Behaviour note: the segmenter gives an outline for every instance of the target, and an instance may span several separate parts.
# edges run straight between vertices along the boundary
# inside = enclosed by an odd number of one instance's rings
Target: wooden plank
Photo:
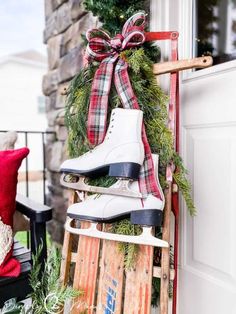
[[[124,267],[124,257],[123,253],[119,249],[119,243],[114,241],[103,240],[102,250],[102,254],[100,262],[101,267],[100,271],[98,292],[98,296],[96,314],[111,313],[118,314],[122,313],[122,293],[123,289]],[[104,230],[109,232],[111,225],[105,225]]]
[[[161,314],[168,314],[169,291],[170,269],[169,270],[170,263],[170,255],[169,248],[162,248],[161,266],[162,270],[161,279],[161,283],[160,304],[160,308]],[[169,243],[170,241],[170,224],[171,206],[172,186],[171,182],[168,182],[168,187],[165,191],[165,198],[166,200],[164,212],[163,231],[162,229],[163,234],[162,238]]]
[[[66,285],[68,281],[70,268],[72,252],[72,239],[73,235],[69,232],[65,230],[62,251],[61,272],[60,270],[60,280],[63,285]]]
[[[70,268],[70,266],[72,259],[72,248],[73,238],[73,234],[72,234],[65,230],[63,243],[62,252],[62,258],[60,274],[60,280],[63,285],[66,285],[68,280]],[[77,193],[73,190],[71,190],[70,192],[69,190],[68,202],[68,206],[77,202],[78,202],[78,197]]]
[[[162,272],[162,271],[161,267],[155,266],[153,268],[153,277],[160,278],[161,278]],[[175,278],[175,271],[174,269],[170,269],[170,279],[172,282]]]
[[[137,258],[134,268],[126,272],[125,294],[124,301],[124,313],[135,314],[149,314],[151,310],[151,304],[152,282],[153,259],[154,247],[141,245],[140,244],[138,253]]]
[[[74,300],[71,310],[71,314],[75,314],[82,313],[84,310],[88,314],[94,313],[95,305],[96,288],[97,284],[97,278],[99,262],[100,239],[83,236],[80,236],[78,244],[77,257],[74,278],[73,287],[82,291],[83,291],[83,295]],[[90,224],[89,222],[81,222],[81,228],[88,228]],[[98,228],[101,228],[101,225],[98,225]]]

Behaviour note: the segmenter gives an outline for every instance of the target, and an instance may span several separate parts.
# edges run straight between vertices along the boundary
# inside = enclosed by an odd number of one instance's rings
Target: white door
[[[190,71],[181,74],[181,153],[189,172],[189,177],[193,186],[193,196],[198,212],[196,218],[190,218],[183,203],[181,203],[180,250],[179,271],[178,314],[236,314],[236,168],[236,59],[216,65],[211,68],[198,71]],[[180,58],[191,58],[194,54],[194,38],[198,36],[197,23],[197,0],[153,0],[151,6],[152,19],[151,20],[152,30],[178,30],[180,34]],[[213,8],[213,13],[218,16],[218,21],[212,24],[213,28],[219,26],[220,28],[218,34],[212,34],[210,44],[214,46],[219,53],[224,50],[227,54],[223,56],[226,60],[232,51],[236,52],[233,43],[236,29],[236,1],[230,0],[221,0],[218,8]],[[224,18],[227,22],[223,28]]]

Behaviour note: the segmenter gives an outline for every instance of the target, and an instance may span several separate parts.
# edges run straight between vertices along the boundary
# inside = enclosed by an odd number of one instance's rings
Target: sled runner
[[[82,221],[78,223],[73,217],[68,217],[65,227],[65,235],[63,247],[63,259],[61,269],[61,280],[65,285],[68,281],[71,264],[75,264],[75,268],[73,280],[73,287],[81,290],[85,293],[75,301],[71,308],[71,314],[84,313],[102,313],[147,314],[151,313],[152,278],[157,276],[161,280],[160,303],[160,314],[168,314],[169,292],[169,281],[173,279],[173,292],[172,313],[176,314],[177,278],[178,243],[178,221],[179,217],[178,194],[172,176],[174,169],[173,165],[168,165],[166,172],[167,186],[165,190],[165,198],[164,219],[162,227],[162,239],[157,239],[154,235],[154,228],[150,227],[146,228],[143,234],[137,237],[120,235],[112,233],[110,224],[94,223]],[[179,113],[178,90],[178,71],[195,67],[203,68],[211,65],[212,61],[210,57],[194,58],[196,59],[178,61],[177,48],[178,32],[151,32],[146,34],[146,41],[170,40],[171,51],[170,62],[156,64],[153,70],[156,75],[170,73],[169,121],[169,128],[174,135],[176,152],[179,148]],[[139,244],[137,260],[133,269],[124,271],[124,257],[118,247],[118,241],[130,242]],[[175,220],[174,255],[174,270],[170,270],[170,226],[171,212],[173,212]],[[75,183],[67,183],[63,177],[64,186],[77,190],[99,192],[96,187],[88,186],[86,182],[80,179]],[[161,250],[161,267],[153,266],[154,252],[154,246],[159,246]],[[124,190],[121,184],[120,195],[126,195],[130,192],[127,184]],[[79,235],[75,242],[78,246],[73,250],[73,239]],[[75,198],[72,202],[77,201]]]

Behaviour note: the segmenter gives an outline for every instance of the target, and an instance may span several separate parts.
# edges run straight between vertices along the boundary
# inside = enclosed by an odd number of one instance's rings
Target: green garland
[[[171,132],[167,127],[168,113],[167,105],[168,99],[156,82],[156,78],[152,71],[153,66],[153,62],[147,57],[143,48],[135,48],[137,49],[128,50],[121,53],[121,57],[126,59],[129,65],[129,75],[133,88],[138,100],[140,107],[144,114],[144,122],[149,142],[152,152],[158,154],[160,166],[159,171],[160,180],[163,188],[165,187],[165,170],[168,164],[173,161],[177,168],[174,178],[186,202],[187,207],[192,217],[195,213],[195,208],[190,194],[191,188],[186,176],[187,172],[184,166],[181,158],[175,151],[173,145],[173,136]],[[94,63],[87,68],[82,70],[72,81],[69,88],[66,107],[65,122],[68,129],[68,150],[70,157],[78,157],[92,148],[89,144],[86,133],[87,119],[90,94],[93,77],[98,64]],[[115,89],[114,84],[112,84],[111,91],[109,98],[109,110],[115,107],[122,107],[120,100]],[[89,184],[96,184],[102,186],[108,186],[114,181],[107,177],[102,177]]]
[[[173,161],[177,169],[174,175],[174,178],[185,200],[190,215],[195,215],[196,211],[191,196],[191,187],[187,179],[187,171],[184,166],[181,158],[175,151],[173,147],[173,135],[167,126],[168,116],[168,98],[163,92],[157,82],[152,70],[153,66],[153,62],[147,56],[143,47],[122,52],[121,57],[126,59],[129,65],[128,71],[132,86],[137,97],[140,107],[144,114],[144,122],[148,138],[152,152],[159,154],[159,177],[163,190],[166,185],[165,176],[166,166]],[[92,148],[89,144],[86,133],[86,127],[91,86],[94,74],[98,67],[98,63],[93,63],[87,68],[82,70],[72,81],[69,87],[66,108],[65,120],[68,130],[68,149],[70,157],[78,157]],[[129,269],[134,263],[137,252],[137,246],[130,244],[128,245],[120,244],[120,250],[124,252],[126,269]],[[122,234],[138,234],[140,230],[139,226],[134,227],[126,221],[121,221],[114,224],[114,232]],[[121,107],[121,103],[113,83],[109,97],[109,115],[112,108],[117,107]],[[116,181],[112,178],[106,176],[93,180],[88,180],[90,184],[108,187]]]

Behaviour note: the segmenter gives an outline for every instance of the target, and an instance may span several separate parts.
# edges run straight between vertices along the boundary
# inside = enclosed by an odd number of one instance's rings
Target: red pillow
[[[13,216],[15,209],[15,202],[17,182],[18,170],[21,164],[23,159],[29,154],[29,148],[22,148],[20,149],[12,150],[0,151],[0,276],[8,276],[17,277],[20,273],[20,263],[16,259],[12,258],[13,240],[12,230],[13,222]]]

